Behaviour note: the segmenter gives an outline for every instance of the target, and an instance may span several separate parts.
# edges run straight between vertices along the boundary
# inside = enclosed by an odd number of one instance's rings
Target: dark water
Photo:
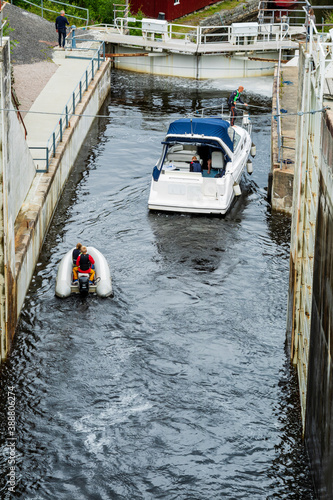
[[[289,219],[272,216],[265,196],[270,160],[270,98],[264,96],[272,82],[249,81],[246,100],[262,107],[254,121],[254,140],[257,146],[253,177],[243,185],[244,194],[225,218],[148,213],[147,202],[152,168],[160,152],[160,144],[169,121],[198,106],[215,104],[230,92],[230,82],[198,82],[120,73],[113,75],[113,92],[101,111],[114,117],[96,122],[78,160],[57,211],[46,241],[23,309],[11,358],[2,368],[0,414],[1,436],[1,498],[8,499],[8,431],[6,417],[8,387],[16,395],[15,497],[27,499],[171,499],[184,500],[231,499],[313,499],[310,476],[301,437],[297,386],[285,347],[285,333],[289,256]],[[65,251],[79,240],[101,249],[110,264],[115,295],[113,299],[81,298],[56,299],[54,293],[57,264]]]

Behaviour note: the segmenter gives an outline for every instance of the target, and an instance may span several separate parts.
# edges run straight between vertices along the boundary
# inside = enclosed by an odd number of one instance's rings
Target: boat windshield
[[[163,145],[167,145],[168,149],[172,147],[177,146],[181,149],[193,149],[193,147],[209,146],[217,149],[224,150],[220,143],[211,139],[203,139],[199,141],[197,140],[193,141],[189,140],[187,141],[181,140],[177,140],[174,138],[162,142]]]
[[[228,134],[233,144],[233,151],[235,151],[238,145],[241,138],[241,136],[236,132],[234,128],[230,127],[228,129]]]

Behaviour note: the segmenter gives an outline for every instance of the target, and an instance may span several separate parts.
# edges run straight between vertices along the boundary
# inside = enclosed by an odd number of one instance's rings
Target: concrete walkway
[[[29,147],[46,147],[48,141],[59,122],[60,117],[79,82],[91,62],[89,59],[74,59],[73,56],[79,56],[92,57],[93,51],[87,51],[88,54],[76,51],[69,51],[55,48],[53,60],[58,66],[58,68],[39,95],[26,115],[24,121],[27,131],[27,142]],[[39,152],[32,156],[41,156]],[[39,160],[39,168],[43,168]]]
[[[281,112],[281,145],[280,152],[278,146],[279,142],[278,137],[277,121],[272,118],[272,129],[271,127],[272,138],[271,171],[269,181],[269,196],[271,200],[273,210],[279,211],[290,214],[292,209],[294,171],[295,161],[296,130],[297,116],[297,98],[298,76],[298,65],[285,65],[281,71],[281,80],[277,76],[277,69],[274,76],[272,105],[273,111],[273,117],[277,110],[277,102],[276,93],[278,89],[280,97],[280,109],[288,112]]]

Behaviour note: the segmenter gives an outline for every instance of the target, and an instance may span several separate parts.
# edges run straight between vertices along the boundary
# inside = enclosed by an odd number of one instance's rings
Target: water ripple
[[[229,96],[231,82],[215,81],[200,82],[117,72],[112,75],[112,94],[102,109],[114,118],[95,122],[70,176],[47,237],[20,317],[11,358],[1,367],[0,439],[0,497],[7,500],[6,424],[6,388],[15,386],[17,435],[17,498],[31,499],[204,500],[216,498],[245,500],[314,498],[305,450],[302,442],[296,378],[284,349],[288,278],[290,218],[272,215],[266,198],[270,147],[269,118],[253,119],[257,153],[253,176],[243,184],[243,194],[226,217],[201,217],[177,214],[149,213],[147,207],[150,180],[168,122],[200,107],[212,105]],[[110,264],[115,295],[113,299],[71,297],[63,301],[54,296],[56,270],[63,253],[79,241],[99,247]],[[267,81],[248,79],[246,85],[247,99],[270,111]]]

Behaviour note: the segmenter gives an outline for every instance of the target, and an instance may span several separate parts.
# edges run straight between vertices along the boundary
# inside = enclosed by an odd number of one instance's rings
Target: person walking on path
[[[237,90],[233,91],[230,96],[228,102],[228,106],[231,114],[231,118],[230,125],[233,126],[235,121],[236,113],[235,106],[236,108],[236,104],[237,100],[238,102],[247,106],[247,104],[242,101],[240,95],[244,88],[243,86],[239,86]]]
[[[58,43],[60,48],[64,48],[65,46],[66,32],[66,25],[70,25],[66,17],[65,16],[65,11],[62,10],[60,13],[60,16],[57,17],[55,23],[56,32],[58,32]]]

